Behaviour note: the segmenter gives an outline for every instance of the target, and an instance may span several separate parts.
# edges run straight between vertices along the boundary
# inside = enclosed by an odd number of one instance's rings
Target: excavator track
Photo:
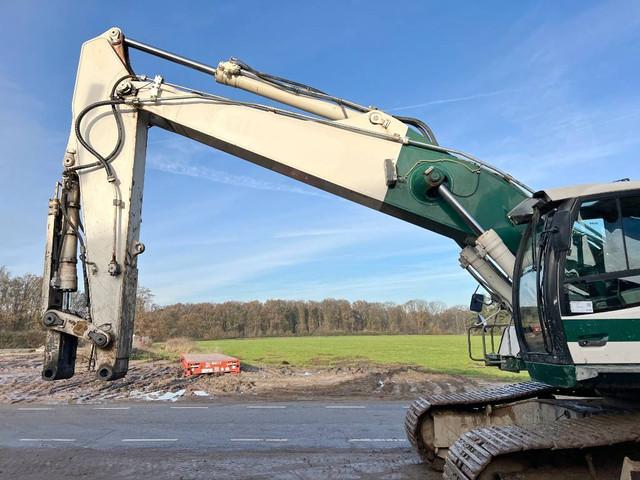
[[[618,478],[624,455],[640,456],[640,412],[614,415],[609,414],[555,421],[527,429],[516,425],[481,427],[465,433],[449,448],[442,477],[447,480],[460,480],[522,478],[594,478]],[[598,456],[598,448],[605,448]]]
[[[547,395],[555,391],[554,387],[543,383],[535,382],[524,382],[516,384],[512,384],[489,389],[452,394],[444,394],[421,397],[412,404],[405,417],[405,429],[409,440],[424,462],[428,463],[433,468],[438,470],[442,469],[441,461],[436,455],[435,447],[424,443],[421,432],[423,422],[429,419],[430,415],[437,410],[463,410],[483,408],[489,405],[495,406]]]

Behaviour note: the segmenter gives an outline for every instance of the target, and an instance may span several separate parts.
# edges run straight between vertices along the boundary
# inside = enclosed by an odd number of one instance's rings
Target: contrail
[[[501,95],[507,93],[519,91],[519,89],[504,89],[496,91],[484,93],[480,93],[472,95],[445,99],[434,100],[427,102],[402,106],[386,109],[388,111],[395,111],[413,109],[428,106],[452,103],[460,102]]]
[[[235,175],[222,171],[215,170],[204,167],[191,165],[186,165],[179,162],[165,160],[159,156],[152,156],[148,162],[149,168],[167,173],[205,179],[213,182],[254,189],[285,192],[326,198],[329,196],[323,192],[316,191],[283,184],[278,184],[240,175]]]

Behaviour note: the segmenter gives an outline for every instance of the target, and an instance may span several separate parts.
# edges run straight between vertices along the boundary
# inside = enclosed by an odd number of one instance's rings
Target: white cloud
[[[148,168],[167,173],[203,179],[216,183],[251,189],[291,193],[309,196],[328,198],[328,194],[310,187],[303,185],[298,186],[283,182],[279,183],[264,180],[243,175],[237,175],[221,170],[217,170],[203,165],[194,157],[206,153],[210,157],[223,154],[212,149],[197,145],[186,147],[183,141],[160,141],[158,142],[151,142],[147,162]]]
[[[284,242],[251,252],[237,251],[215,254],[207,259],[198,259],[194,262],[183,263],[170,258],[165,264],[175,265],[173,271],[162,270],[162,276],[167,280],[149,283],[160,302],[170,302],[186,298],[210,298],[215,295],[216,289],[237,285],[241,292],[241,282],[287,267],[298,266],[317,260],[319,256],[357,242],[356,237],[338,236]]]

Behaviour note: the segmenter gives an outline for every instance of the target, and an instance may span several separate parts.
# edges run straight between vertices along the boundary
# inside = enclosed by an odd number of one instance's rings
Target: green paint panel
[[[513,226],[506,216],[508,212],[528,196],[520,189],[489,171],[478,169],[473,163],[459,159],[450,155],[414,146],[403,146],[395,167],[399,180],[394,188],[388,190],[382,210],[416,224],[454,239],[461,246],[468,236],[476,237],[460,217],[440,197],[429,197],[423,173],[431,166],[443,171],[447,178],[446,184],[457,199],[476,220],[486,229],[493,228],[512,252],[516,251],[525,226]],[[411,131],[407,134],[413,139],[425,141],[423,137]]]
[[[542,363],[527,362],[527,369],[532,379],[536,381],[563,388],[570,388],[575,386],[577,382],[576,381],[575,366],[571,365],[562,365]]]
[[[596,320],[563,320],[564,331],[568,342],[577,342],[582,340],[607,336],[609,342],[640,341],[640,319],[598,319]]]

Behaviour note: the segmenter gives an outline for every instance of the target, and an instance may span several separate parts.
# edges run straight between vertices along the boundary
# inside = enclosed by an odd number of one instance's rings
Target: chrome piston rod
[[[130,38],[125,37],[123,41],[126,46],[164,59],[202,72],[215,76],[216,67],[210,66],[164,50],[158,48],[135,40]]]
[[[444,184],[441,184],[438,188],[438,192],[442,197],[465,222],[474,232],[478,236],[482,235],[485,231],[484,229],[470,213],[465,209]]]

